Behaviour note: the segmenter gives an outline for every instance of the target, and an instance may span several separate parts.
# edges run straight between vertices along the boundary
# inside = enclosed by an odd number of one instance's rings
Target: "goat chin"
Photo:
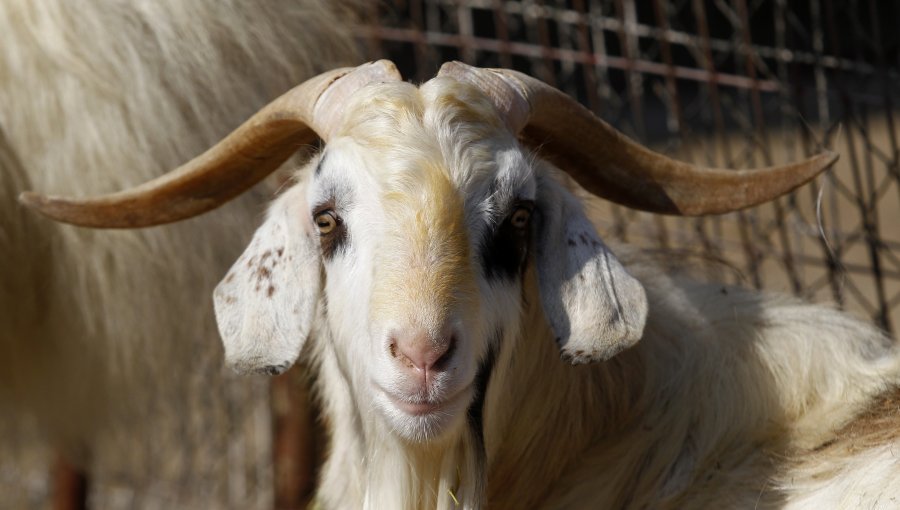
[[[894,501],[900,494],[900,469],[888,452],[900,437],[896,423],[873,427],[868,409],[878,404],[873,398],[899,382],[900,356],[883,333],[840,312],[787,297],[702,282],[665,273],[637,251],[618,246],[616,253],[647,289],[651,311],[643,339],[636,346],[601,364],[574,366],[561,361],[537,300],[534,274],[527,274],[521,334],[509,335],[497,360],[485,399],[482,437],[469,426],[456,427],[432,443],[409,442],[384,418],[360,414],[327,341],[314,344],[320,395],[332,426],[331,453],[324,468],[318,498],[324,508],[740,508],[759,507],[799,508]],[[841,427],[862,431],[842,438]],[[847,493],[868,499],[847,501]]]

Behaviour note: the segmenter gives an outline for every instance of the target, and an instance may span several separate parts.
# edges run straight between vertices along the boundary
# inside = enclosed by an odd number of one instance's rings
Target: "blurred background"
[[[748,168],[794,161],[828,146],[842,157],[828,174],[789,196],[745,212],[700,219],[663,217],[640,213],[587,198],[589,209],[605,237],[645,247],[674,268],[688,265],[708,277],[834,304],[872,321],[896,336],[900,323],[900,173],[895,104],[900,100],[900,4],[892,1],[782,0],[580,0],[556,1],[450,0],[397,1],[352,3],[327,22],[343,25],[345,32],[317,32],[318,45],[345,44],[341,52],[325,56],[337,65],[389,57],[411,81],[427,81],[446,60],[460,60],[477,66],[513,68],[530,74],[568,93],[626,134],[675,158],[711,166]],[[183,351],[163,351],[172,361],[158,372],[145,374],[152,382],[128,394],[141,405],[92,434],[80,432],[74,448],[54,434],[43,416],[15,406],[0,407],[0,508],[60,508],[73,498],[93,508],[301,508],[314,476],[314,459],[322,454],[323,439],[313,440],[302,368],[275,379],[233,377],[222,369],[218,339],[208,336],[184,339],[196,363],[189,378],[181,371]],[[285,32],[285,46],[311,42]],[[235,126],[239,119],[222,120],[222,133]],[[308,75],[327,62],[321,61],[300,70]],[[0,35],[2,44],[26,44],[18,41]],[[296,51],[314,55],[320,50],[313,46]],[[17,128],[7,122],[0,125],[8,134]],[[249,205],[258,215],[264,204]],[[291,2],[274,2],[274,10]]]

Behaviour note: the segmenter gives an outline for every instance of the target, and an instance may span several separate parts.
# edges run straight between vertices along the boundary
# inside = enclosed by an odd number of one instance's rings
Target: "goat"
[[[41,426],[59,444],[78,453],[87,445],[98,459],[111,450],[131,452],[104,465],[122,469],[131,462],[158,479],[170,476],[181,483],[183,473],[164,474],[140,460],[164,438],[195,434],[208,438],[227,435],[209,422],[189,425],[184,409],[213,408],[221,422],[225,406],[243,405],[222,377],[212,312],[184,322],[182,312],[204,304],[219,277],[240,250],[240,236],[252,233],[259,205],[270,198],[274,186],[262,187],[216,217],[164,229],[97,235],[93,232],[37,222],[17,208],[16,190],[33,187],[71,193],[83,193],[90,187],[114,189],[150,179],[214,143],[260,107],[295,84],[334,66],[352,64],[357,54],[347,21],[351,2],[339,7],[322,0],[244,2],[235,0],[166,0],[149,2],[42,0],[0,1],[0,224],[0,394],[5,410],[36,412]],[[165,463],[197,467],[196,452],[181,447]],[[140,433],[146,438],[136,445],[134,437]]]
[[[612,253],[583,213],[562,172],[603,198],[648,211],[697,215],[726,212],[770,200],[813,178],[837,159],[828,151],[799,163],[766,169],[734,171],[698,168],[653,153],[622,136],[558,90],[517,72],[446,64],[437,77],[418,87],[403,82],[391,63],[383,61],[319,75],[271,103],[212,149],[158,180],[112,195],[77,200],[26,193],[20,200],[54,219],[95,227],[139,227],[183,219],[218,206],[278,165],[296,145],[320,137],[328,144],[296,177],[296,184],[276,199],[251,242],[214,292],[215,310],[228,364],[242,372],[281,373],[302,354],[318,369],[318,389],[332,435],[317,497],[322,508],[805,508],[891,505],[900,499],[900,465],[890,450],[900,439],[900,353],[883,333],[840,312],[784,296],[695,281],[666,273],[626,246]]]

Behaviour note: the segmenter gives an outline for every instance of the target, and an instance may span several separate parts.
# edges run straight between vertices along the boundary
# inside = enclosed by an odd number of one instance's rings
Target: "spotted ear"
[[[544,312],[554,333],[563,358],[575,364],[579,364],[608,359],[637,342],[642,336],[648,309],[645,292],[641,284],[629,274],[601,240],[592,224],[585,215],[579,201],[547,172],[538,173],[538,185],[536,225],[536,259],[539,291]]]
[[[227,364],[240,373],[253,372],[279,374],[291,366],[297,358],[309,333],[316,310],[321,284],[320,256],[306,205],[305,186],[297,185],[284,194],[271,206],[266,221],[258,229],[249,245],[214,291],[215,314],[223,341]]]

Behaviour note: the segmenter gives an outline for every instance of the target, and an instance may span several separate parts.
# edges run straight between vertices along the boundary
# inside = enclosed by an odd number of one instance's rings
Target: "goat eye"
[[[332,209],[316,214],[314,220],[321,234],[329,234],[338,226],[339,219]]]
[[[531,214],[531,210],[527,207],[523,206],[518,206],[513,212],[510,218],[510,222],[512,226],[518,229],[523,229],[528,225],[530,218]]]

